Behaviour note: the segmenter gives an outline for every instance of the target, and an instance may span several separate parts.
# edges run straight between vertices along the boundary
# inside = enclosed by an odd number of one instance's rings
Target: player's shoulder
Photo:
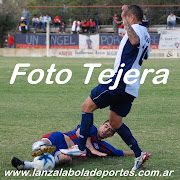
[[[149,34],[146,27],[144,25],[140,24],[133,24],[132,26],[136,33],[140,36],[145,36],[143,35],[147,36],[148,35],[149,37]]]
[[[94,125],[93,124],[91,129],[94,131],[97,131],[97,127]]]
[[[147,28],[142,24],[134,24],[132,25],[133,29],[144,31],[147,31]]]

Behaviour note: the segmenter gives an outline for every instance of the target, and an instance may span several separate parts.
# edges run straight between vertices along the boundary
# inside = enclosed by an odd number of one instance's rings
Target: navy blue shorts
[[[110,106],[110,110],[111,110],[120,116],[125,117],[130,111],[132,104],[133,101],[135,97],[129,94],[128,94],[122,90],[119,91],[119,92],[116,90],[115,89],[116,93],[113,92],[113,90],[109,90],[109,85],[99,84],[98,86],[94,88],[91,92],[90,97],[93,101],[100,109]]]
[[[52,145],[56,146],[56,150],[51,154],[53,155],[58,151],[60,150],[58,149],[68,149],[68,147],[64,137],[63,133],[59,132],[55,132],[51,133],[49,137],[47,138],[51,141]]]

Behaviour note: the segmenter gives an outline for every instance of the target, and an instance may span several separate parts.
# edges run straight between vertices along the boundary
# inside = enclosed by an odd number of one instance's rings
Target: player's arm
[[[122,12],[121,16],[123,20],[124,27],[127,33],[129,40],[130,41],[133,46],[134,44],[134,46],[139,44],[140,42],[139,36],[138,36],[130,24],[127,19],[127,15],[128,7],[129,6],[125,5],[122,7]]]
[[[127,151],[123,151],[124,156],[133,156],[134,154],[134,152]]]
[[[86,146],[90,151],[92,154],[99,156],[107,156],[107,154],[106,153],[102,153],[102,152],[96,150],[93,146],[89,137],[86,142]],[[76,132],[77,137],[79,137],[80,129],[79,127],[78,130]]]
[[[110,144],[104,141],[101,141],[101,145],[105,148],[103,148],[103,152],[107,152],[108,155],[113,156],[129,156],[134,155],[134,152],[127,151],[123,151],[119,149],[117,149]]]
[[[99,156],[107,156],[107,154],[105,153],[103,153],[95,149],[92,144],[90,138],[88,138],[86,142],[86,147],[90,150],[92,154]]]

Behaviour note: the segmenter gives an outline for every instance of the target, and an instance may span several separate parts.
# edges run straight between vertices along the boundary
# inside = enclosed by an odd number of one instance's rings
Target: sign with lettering
[[[51,35],[50,36],[50,48],[57,49],[97,49],[95,50],[102,49],[118,49],[119,47],[120,42],[122,38],[118,35],[114,34],[97,34],[93,35],[75,34],[65,34],[61,35],[57,34],[53,34]],[[17,34],[15,35],[15,39],[16,47],[19,48],[46,48],[46,35],[44,34]],[[151,40],[151,49],[158,49],[160,34],[150,34]],[[175,42],[175,39],[173,44],[174,48],[179,48],[179,43],[180,41]]]
[[[122,38],[118,35],[114,34],[100,34],[99,38],[100,46],[99,44],[99,49],[118,49],[120,42]]]
[[[80,34],[79,37],[79,49],[99,49],[99,34],[88,35]]]
[[[46,48],[46,35],[36,34],[17,34],[15,35],[15,39],[16,47],[19,48]],[[68,34],[70,35],[50,35],[50,48],[54,48],[69,49],[79,49],[79,36],[76,34],[72,35]]]
[[[180,40],[179,31],[177,30],[163,30],[165,31],[160,31],[160,36],[159,49],[180,49]]]

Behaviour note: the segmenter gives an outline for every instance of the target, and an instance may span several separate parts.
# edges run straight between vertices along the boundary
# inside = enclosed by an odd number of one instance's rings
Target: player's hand
[[[95,155],[103,157],[107,156],[107,154],[106,153],[102,153],[102,152],[96,150],[92,150],[91,153]]]
[[[122,18],[126,18],[127,13],[128,9],[128,6],[127,5],[123,5],[122,8],[122,12],[121,16]]]

